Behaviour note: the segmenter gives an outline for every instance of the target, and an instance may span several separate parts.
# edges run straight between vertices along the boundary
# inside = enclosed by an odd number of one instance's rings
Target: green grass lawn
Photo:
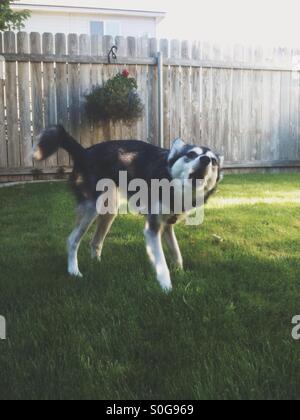
[[[65,183],[39,184],[0,189],[0,315],[6,316],[8,340],[0,342],[0,399],[37,399],[300,399],[300,343],[291,339],[292,317],[300,312],[300,174],[281,175],[261,175],[227,176],[207,208],[205,224],[199,228],[179,226],[177,230],[185,261],[185,273],[173,272],[174,291],[168,296],[161,292],[147,259],[142,231],[144,222],[140,217],[122,216],[116,222],[106,243],[102,264],[90,260],[88,243],[90,236],[84,240],[80,254],[81,269],[85,279],[72,279],[66,273],[66,239],[73,227],[73,200]]]

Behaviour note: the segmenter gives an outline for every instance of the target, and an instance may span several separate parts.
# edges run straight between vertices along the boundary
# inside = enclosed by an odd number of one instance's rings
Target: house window
[[[102,36],[104,35],[104,22],[98,21],[91,21],[90,24],[90,31],[91,35],[95,35]]]
[[[107,21],[105,24],[105,35],[109,35],[114,37],[122,35],[121,34],[121,23],[118,21]]]

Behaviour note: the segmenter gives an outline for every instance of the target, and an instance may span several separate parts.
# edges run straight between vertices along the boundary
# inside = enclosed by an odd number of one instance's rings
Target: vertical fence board
[[[115,126],[115,122],[111,121],[110,121],[104,124],[104,130],[105,140],[116,140]],[[115,76],[117,72],[116,70],[116,66],[113,64],[108,64],[103,66],[103,82],[106,82],[111,78]],[[103,52],[104,56],[108,56],[108,54],[114,44],[114,40],[112,36],[107,35],[103,37]]]
[[[221,141],[217,152],[221,154],[227,158],[230,145],[230,139],[232,134],[231,130],[232,108],[232,89],[233,69],[222,69],[221,80],[222,87],[221,100]],[[232,49],[229,47],[225,47],[222,54],[222,59],[226,62],[232,61]]]
[[[4,58],[0,56],[0,167],[2,168],[6,168],[8,163],[7,160],[7,141],[6,134],[5,113],[5,109],[4,86]],[[0,35],[0,40],[1,38],[1,33]],[[2,50],[2,45],[1,48]]]
[[[68,78],[67,67],[66,63],[56,63],[56,86],[57,108],[57,122],[65,127],[65,129],[69,130],[68,111]],[[66,35],[58,33],[55,37],[55,52],[58,57],[65,55],[67,51],[66,44]],[[64,166],[68,166],[70,161],[67,153],[63,150],[59,150],[58,155],[58,161],[59,165]]]
[[[69,102],[69,121],[70,132],[73,137],[79,142],[80,136],[80,132],[78,122],[80,118],[79,104],[80,102],[79,79],[80,81],[79,68],[79,63],[69,63],[68,68],[68,80]],[[78,56],[79,52],[79,47],[78,36],[75,34],[68,34],[68,54],[72,57]]]
[[[271,78],[271,92],[270,103],[271,121],[271,140],[272,138],[271,154],[267,159],[274,160],[279,159],[280,137],[280,125],[281,91],[281,72],[277,71],[273,71]],[[274,48],[273,51],[273,62],[275,65],[279,64],[279,56],[278,49]]]
[[[261,153],[261,160],[267,161],[272,154],[272,141],[273,143],[272,134],[272,123],[271,123],[273,116],[271,112],[270,103],[272,91],[272,72],[266,71],[263,73],[263,77],[262,100],[262,130]],[[264,56],[264,62],[272,65],[272,53],[268,50],[266,50]]]
[[[252,145],[256,134],[253,128],[253,124],[255,116],[254,111],[253,105],[254,105],[253,99],[254,97],[253,93],[254,83],[254,72],[251,70],[244,70],[242,77],[242,99],[241,132],[241,138],[239,148],[239,159],[243,161],[244,160],[251,160],[253,146]],[[254,63],[253,50],[251,46],[250,46],[244,49],[244,57],[241,56],[241,59],[245,62],[250,63]]]
[[[229,159],[232,161],[238,160],[241,152],[240,147],[240,141],[242,134],[242,107],[243,99],[242,101],[243,81],[243,72],[240,70],[234,70],[233,74],[232,95],[232,131],[233,129],[230,148],[230,154]],[[240,46],[236,46],[234,49],[234,60],[238,62],[242,62],[244,57],[244,49]]]
[[[288,144],[289,153],[288,157],[290,161],[291,160],[298,156],[298,144],[300,136],[299,129],[300,110],[299,107],[299,94],[300,96],[299,85],[300,82],[299,77],[299,72],[291,72],[290,91],[290,125],[289,146]],[[300,50],[293,50],[291,59],[293,66],[300,64]]]
[[[36,139],[41,132],[44,126],[43,117],[43,101],[42,78],[42,62],[36,63],[31,63],[31,86],[32,108],[32,115],[33,137],[35,143]],[[38,32],[34,32],[30,34],[30,52],[33,54],[41,54],[42,50],[41,43],[41,36]],[[39,169],[45,168],[45,162],[34,162],[34,166]]]
[[[91,87],[91,64],[80,64],[80,141],[83,147],[88,147],[92,144],[91,129],[91,125],[85,111],[85,95],[90,91]],[[79,47],[80,55],[87,55],[91,54],[91,44],[90,37],[86,35],[81,35],[79,39]]]
[[[117,54],[118,58],[121,57],[127,57],[127,42],[126,38],[121,36],[117,36],[116,39],[116,45],[118,49]],[[126,129],[123,121],[119,122],[118,123],[116,129],[116,134],[118,139],[125,139],[126,137]],[[118,65],[118,72],[122,72],[125,68],[125,66],[123,65]]]
[[[106,128],[109,124],[102,122],[92,122],[92,144],[95,144],[101,141],[109,139],[109,129]],[[92,64],[91,73],[91,82],[93,87],[102,85],[104,80],[103,77],[103,64]],[[93,57],[96,57],[104,54],[103,45],[103,37],[98,36],[94,35],[91,40],[91,53]]]
[[[253,88],[254,102],[255,126],[255,134],[253,137],[252,147],[250,159],[253,161],[256,160],[261,160],[262,148],[263,137],[262,133],[263,127],[263,98],[264,94],[263,87],[263,72],[255,69],[254,74],[254,90]],[[254,52],[255,63],[258,64],[264,63],[263,62],[264,53],[262,48],[257,47]]]
[[[15,168],[20,166],[20,143],[18,122],[17,77],[17,66],[15,62],[6,63],[6,96],[7,124],[8,146],[8,164],[10,168]],[[12,32],[6,32],[4,35],[4,49],[6,53],[16,53],[16,45],[15,34]]]
[[[164,119],[163,123],[164,127],[164,143],[166,148],[170,148],[170,75],[168,66],[164,66],[163,73],[163,91],[164,99],[163,97],[164,107]],[[164,59],[169,58],[169,41],[166,39],[161,39],[160,42],[160,51],[163,55]]]
[[[202,112],[201,125],[202,123],[201,131],[202,141],[203,145],[209,145],[211,142],[211,137],[212,115],[212,70],[208,68],[203,68],[202,73]],[[202,60],[209,60],[211,56],[211,49],[209,44],[205,43],[202,50]]]
[[[285,160],[289,158],[289,150],[288,150],[290,131],[290,90],[291,74],[288,72],[282,72],[281,77],[281,98],[280,121],[280,147],[279,154],[281,159]],[[285,64],[290,62],[290,51],[287,49],[280,49],[280,62]]]
[[[191,67],[182,67],[182,111],[181,116],[182,130],[181,128],[183,138],[187,143],[191,143],[192,131],[192,102],[191,79]],[[182,59],[187,60],[191,59],[189,42],[183,40],[181,48],[181,55]]]
[[[171,142],[177,138],[180,138],[182,135],[181,125],[182,95],[182,74],[180,66],[171,66],[170,71],[170,134],[170,138]],[[170,57],[175,60],[180,59],[181,55],[181,45],[179,40],[171,40]]]
[[[158,102],[158,91],[157,66],[149,66],[148,85],[148,123],[149,141],[151,144],[158,145],[158,110],[157,106]],[[157,40],[154,38],[150,39],[149,52],[150,57],[157,57],[158,45]]]
[[[191,92],[192,96],[191,97],[192,101],[191,126],[191,142],[194,144],[201,145],[201,112],[200,108],[201,102],[201,67],[193,67],[191,70]],[[192,49],[192,59],[200,61],[201,56],[200,43],[194,43]]]
[[[137,39],[133,37],[128,37],[127,40],[127,45],[128,57],[131,58],[136,58],[137,56]],[[128,123],[126,128],[128,133],[127,138],[132,139],[137,139],[138,135],[137,130],[137,124],[138,123],[134,122],[132,123]],[[131,77],[137,77],[136,66],[131,64],[128,68]]]
[[[18,77],[19,81],[18,85],[19,89],[19,104],[20,126],[20,135],[21,157],[21,166],[26,167],[33,167],[32,154],[32,136],[31,129],[30,106],[30,88],[29,84],[30,74],[30,63],[19,62],[18,65]],[[19,32],[17,35],[17,49],[18,53],[29,53],[29,38],[27,33],[23,32]]]
[[[147,81],[148,77],[148,66],[145,65],[141,66],[137,66],[137,77],[138,91],[144,106],[144,113],[137,123],[138,129],[138,139],[145,141],[149,141],[148,124],[148,91],[147,87],[148,87]],[[149,39],[146,37],[144,37],[139,40],[139,54],[140,58],[149,58]]]
[[[56,124],[57,120],[56,109],[56,89],[55,74],[54,63],[43,63],[43,70],[44,102],[44,112],[45,128]],[[54,54],[54,36],[50,33],[43,33],[43,39],[42,46],[43,54],[48,55]],[[57,166],[58,162],[58,157],[57,153],[52,156],[46,161],[46,167],[53,167]]]
[[[221,103],[222,91],[224,87],[221,82],[222,81],[221,77],[224,70],[222,69],[212,69],[212,114],[213,112],[212,125],[211,129],[212,131],[212,136],[210,145],[217,150],[221,150],[222,146],[221,145]],[[221,59],[221,50],[219,46],[215,45],[213,47],[212,56],[213,60],[220,61]]]

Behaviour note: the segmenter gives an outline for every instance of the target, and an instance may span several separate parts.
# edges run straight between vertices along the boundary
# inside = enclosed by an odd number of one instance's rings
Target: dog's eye
[[[193,160],[199,157],[199,156],[196,152],[192,151],[193,152],[190,152],[186,155],[189,160]]]

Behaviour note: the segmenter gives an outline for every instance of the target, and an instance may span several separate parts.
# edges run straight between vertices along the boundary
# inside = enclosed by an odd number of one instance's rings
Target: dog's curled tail
[[[33,152],[33,158],[38,161],[42,161],[48,158],[57,152],[61,148],[68,152],[74,160],[75,165],[83,163],[86,151],[72,136],[67,133],[63,126],[58,125],[47,128],[39,135],[38,139],[38,143]]]

